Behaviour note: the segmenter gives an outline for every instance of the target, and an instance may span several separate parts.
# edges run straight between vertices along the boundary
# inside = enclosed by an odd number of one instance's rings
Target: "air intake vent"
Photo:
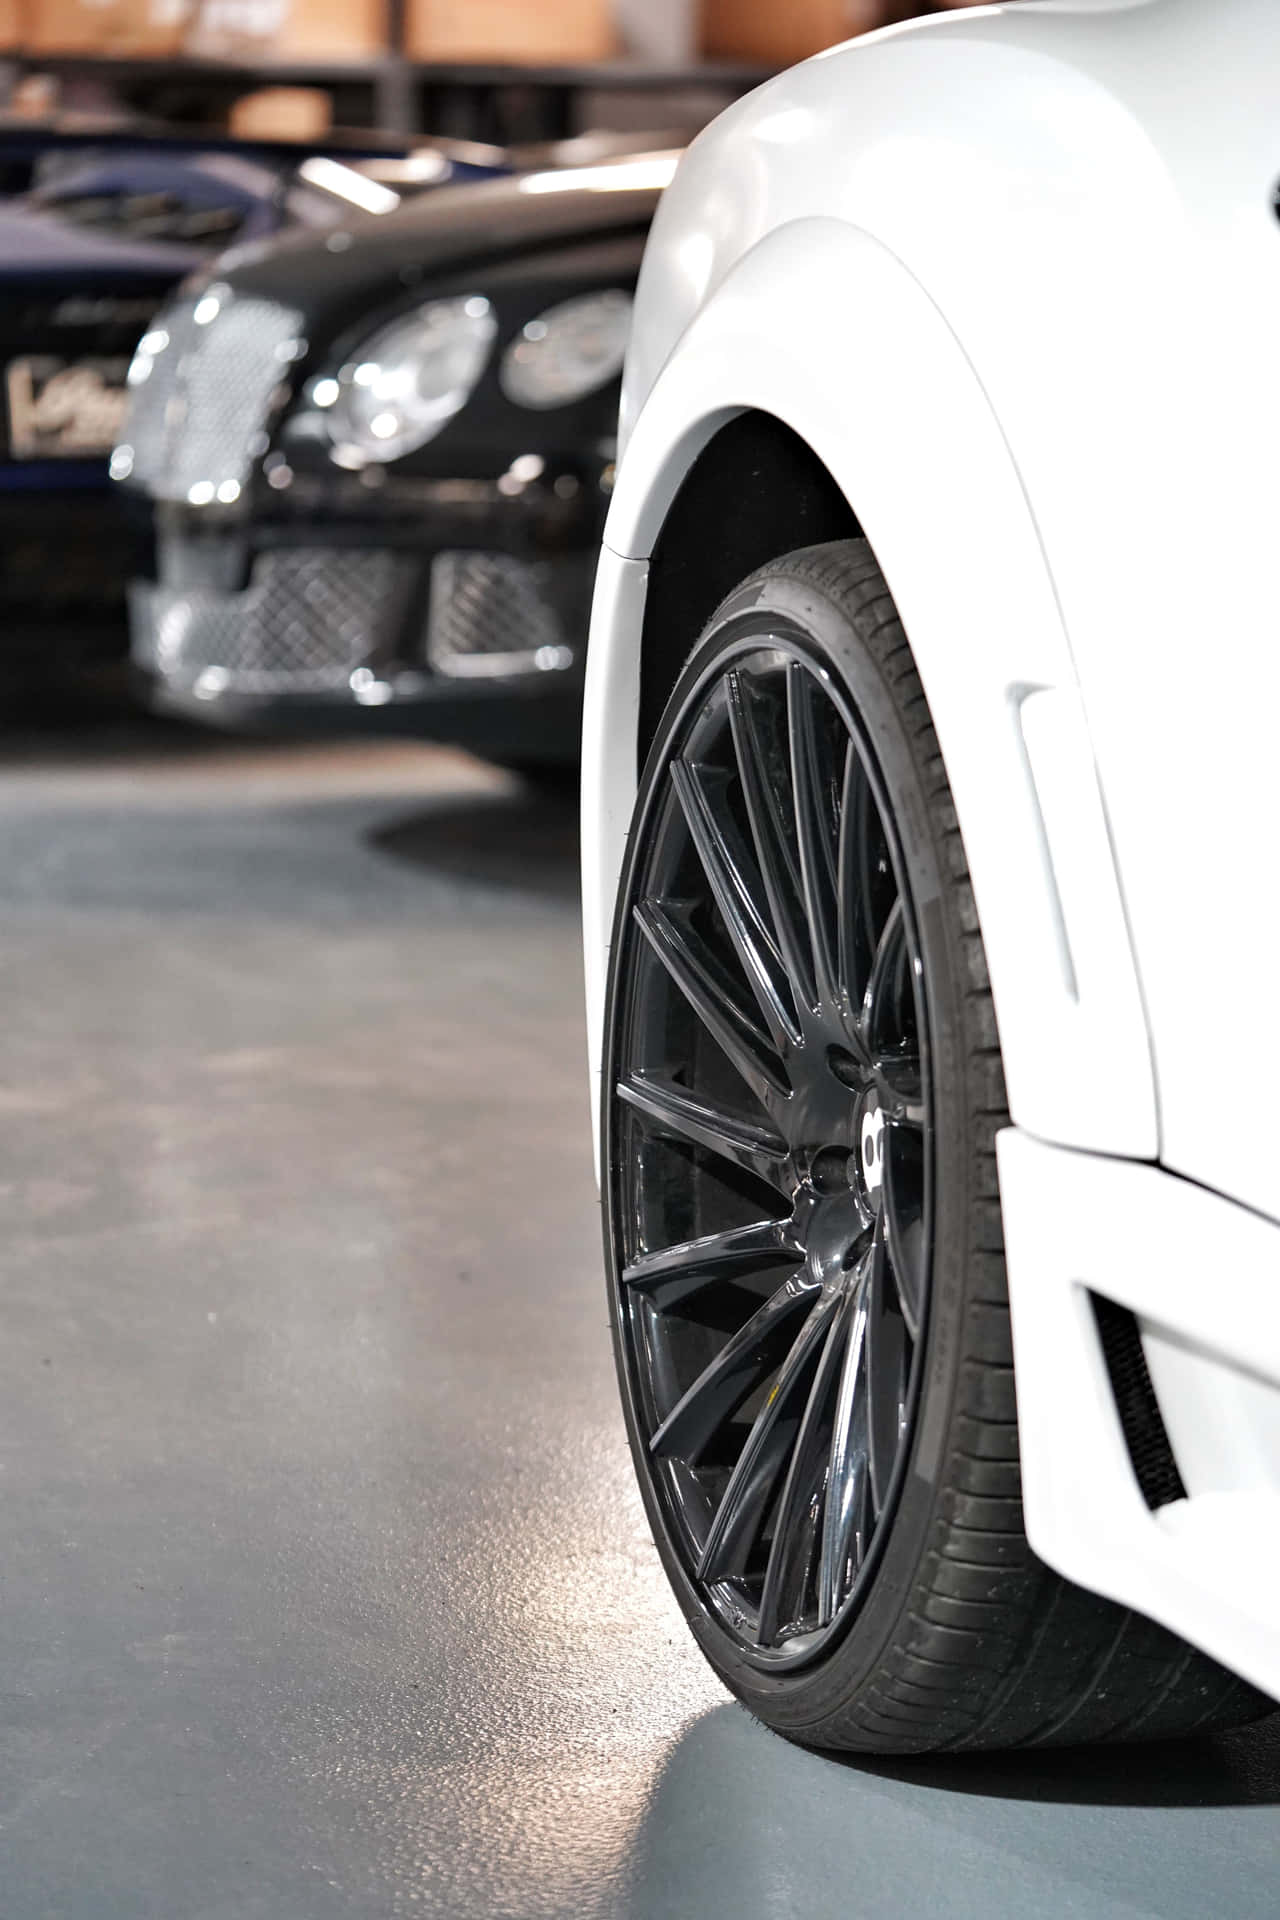
[[[1172,1450],[1145,1359],[1137,1317],[1130,1310],[1100,1296],[1090,1296],[1108,1374],[1134,1472],[1146,1503],[1153,1510],[1186,1497],[1186,1491]]]

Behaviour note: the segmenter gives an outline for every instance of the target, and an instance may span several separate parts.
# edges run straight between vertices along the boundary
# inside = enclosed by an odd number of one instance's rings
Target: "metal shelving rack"
[[[104,81],[124,104],[170,124],[223,125],[233,100],[254,88],[272,85],[314,86],[333,94],[335,123],[407,135],[423,132],[502,144],[560,139],[580,130],[576,113],[583,94],[694,93],[723,96],[723,105],[768,77],[766,68],[721,61],[671,68],[624,60],[574,65],[421,62],[393,52],[372,59],[348,61],[294,57],[276,60],[16,53],[6,56],[13,71]],[[391,0],[392,45],[402,38],[401,0]]]

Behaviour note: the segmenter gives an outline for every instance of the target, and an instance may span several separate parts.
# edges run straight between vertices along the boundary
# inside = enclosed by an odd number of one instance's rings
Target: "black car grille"
[[[225,292],[175,302],[157,316],[149,337],[156,351],[140,353],[131,378],[131,398],[121,439],[130,451],[132,477],[158,499],[171,502],[233,499],[248,478],[259,435],[268,421],[274,395],[299,349],[300,313],[272,302],[253,298],[238,299]],[[217,300],[215,317],[204,325],[196,318],[211,298]]]

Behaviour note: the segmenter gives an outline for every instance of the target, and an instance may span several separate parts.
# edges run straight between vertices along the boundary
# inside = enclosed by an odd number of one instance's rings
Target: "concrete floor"
[[[1276,1912],[1280,1739],[1269,1730],[1179,1750],[895,1767],[846,1765],[788,1748],[733,1707],[688,1642],[650,1548],[624,1450],[607,1347],[585,1105],[572,820],[458,756],[408,749],[245,750],[159,734],[13,743],[0,768],[0,1166],[5,1224],[0,1361],[0,1916],[20,1920],[328,1920],[328,1916],[886,1916],[1254,1916]]]

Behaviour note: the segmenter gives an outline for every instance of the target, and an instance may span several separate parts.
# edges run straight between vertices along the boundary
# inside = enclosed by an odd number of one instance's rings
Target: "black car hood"
[[[477,261],[485,263],[648,227],[675,156],[648,156],[555,173],[524,174],[474,185],[442,188],[381,217],[358,215],[339,233],[298,232],[229,253],[214,267],[213,277],[240,292],[276,301],[301,311],[306,325],[347,310],[397,284],[409,288]]]

